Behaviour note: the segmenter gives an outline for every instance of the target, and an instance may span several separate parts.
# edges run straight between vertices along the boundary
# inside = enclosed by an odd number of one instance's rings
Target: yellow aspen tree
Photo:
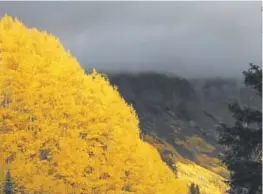
[[[115,194],[121,193],[152,194],[182,194],[187,193],[187,188],[178,182],[171,171],[162,161],[157,151],[151,146],[140,139],[139,134],[138,119],[134,109],[123,100],[116,89],[100,74],[96,72],[86,75],[77,60],[68,53],[63,47],[57,38],[45,32],[41,32],[33,28],[28,28],[19,21],[8,16],[4,16],[0,21],[0,164],[8,165],[11,170],[14,182],[28,194],[42,193],[55,194],[65,194],[69,193],[82,194],[110,193]]]

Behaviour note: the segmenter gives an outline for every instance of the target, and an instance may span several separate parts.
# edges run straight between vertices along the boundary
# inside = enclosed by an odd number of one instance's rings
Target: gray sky
[[[83,67],[95,68],[106,71],[130,71],[134,72],[147,70],[173,73],[187,77],[191,76],[240,75],[242,70],[246,70],[250,61],[261,65],[261,1],[256,2],[0,2],[0,16],[6,14],[17,17],[30,27],[36,27],[42,30],[46,30],[59,37],[66,48],[71,50],[72,54],[76,56]]]

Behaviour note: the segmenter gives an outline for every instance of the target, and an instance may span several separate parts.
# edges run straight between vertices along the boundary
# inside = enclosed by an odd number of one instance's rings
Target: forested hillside
[[[159,138],[172,146],[176,151],[177,155],[174,159],[178,158],[179,162],[182,158],[190,160],[224,177],[227,177],[227,172],[221,164],[218,158],[221,149],[217,141],[217,134],[216,129],[221,121],[230,125],[234,122],[228,109],[228,103],[235,100],[251,107],[261,108],[261,100],[251,88],[244,85],[240,79],[234,78],[221,78],[219,77],[207,79],[198,79],[188,80],[181,77],[150,72],[149,73],[131,74],[127,73],[113,74],[109,74],[109,78],[112,84],[116,85],[121,94],[127,102],[133,105],[139,116],[141,129],[144,134],[152,135]]]

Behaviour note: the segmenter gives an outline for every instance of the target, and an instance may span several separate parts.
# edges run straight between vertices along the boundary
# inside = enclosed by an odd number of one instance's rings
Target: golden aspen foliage
[[[36,29],[28,28],[18,20],[5,16],[0,21],[0,165],[0,169],[7,165],[11,170],[11,175],[15,183],[28,194],[38,193],[53,194],[65,194],[69,193],[82,194],[110,193],[114,194],[123,193],[150,194],[182,194],[187,193],[187,188],[178,181],[170,170],[162,161],[156,149],[139,139],[138,119],[133,108],[126,104],[117,91],[104,77],[95,71],[87,76],[76,59],[62,47],[58,39],[46,32],[40,32]]]
[[[150,143],[159,150],[160,154],[168,153],[176,155],[176,169],[178,178],[180,183],[177,184],[177,188],[185,189],[185,185],[189,186],[193,183],[198,185],[200,189],[200,194],[224,194],[229,189],[227,184],[225,183],[226,179],[220,175],[224,172],[227,176],[228,172],[223,165],[219,164],[216,158],[208,157],[207,155],[203,154],[198,155],[198,161],[200,161],[202,165],[206,165],[206,167],[203,167],[198,164],[191,161],[181,156],[176,151],[170,144],[164,141],[160,141],[154,134],[148,135],[143,136],[145,140]],[[196,147],[200,147],[199,141],[198,139]],[[215,169],[217,169],[218,169],[219,173],[214,173]],[[210,165],[214,165],[214,169]],[[186,184],[181,184],[184,182]]]
[[[194,183],[198,185],[200,189],[200,193],[203,194],[224,194],[229,189],[227,184],[225,183],[226,179],[215,173],[190,161],[187,163],[177,162],[178,174],[179,179],[181,180],[188,181],[188,184]]]

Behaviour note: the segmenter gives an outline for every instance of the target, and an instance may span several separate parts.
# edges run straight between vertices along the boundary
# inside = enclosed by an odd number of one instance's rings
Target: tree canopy
[[[13,181],[23,190],[27,193],[50,193],[54,194],[77,193],[134,193],[147,194],[151,193],[162,194],[178,193],[179,185],[169,167],[163,162],[155,149],[139,138],[140,131],[138,125],[138,119],[134,109],[123,100],[116,89],[100,74],[95,71],[87,75],[75,58],[63,48],[58,39],[46,32],[41,32],[34,28],[28,28],[18,20],[5,16],[0,21],[0,148],[0,168],[7,167],[11,169]]]

